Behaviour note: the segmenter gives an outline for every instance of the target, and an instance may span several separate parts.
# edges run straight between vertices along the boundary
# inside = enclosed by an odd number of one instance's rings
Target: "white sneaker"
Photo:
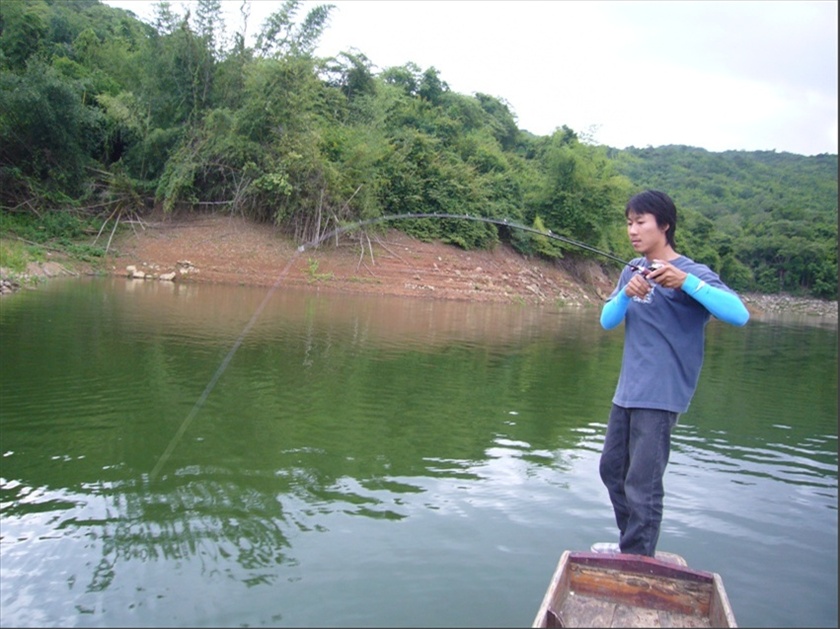
[[[591,545],[590,551],[595,553],[610,554],[616,554],[621,552],[620,548],[618,543],[599,542]]]

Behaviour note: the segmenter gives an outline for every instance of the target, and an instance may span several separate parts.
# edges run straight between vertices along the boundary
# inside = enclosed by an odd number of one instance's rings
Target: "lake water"
[[[530,626],[561,552],[617,539],[612,512],[596,466],[620,363],[623,329],[602,331],[597,308],[571,309],[331,295],[327,293],[86,278],[59,281],[0,300],[0,623],[4,626],[381,626]],[[680,553],[693,568],[720,573],[741,627],[837,627],[837,483],[837,321],[794,319],[751,321],[744,329],[709,323],[706,361],[697,395],[675,431],[659,549]]]

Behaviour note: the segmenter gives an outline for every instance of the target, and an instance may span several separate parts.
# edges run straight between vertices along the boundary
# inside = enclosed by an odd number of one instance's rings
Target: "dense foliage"
[[[520,130],[507,103],[499,97],[453,93],[435,68],[422,69],[411,63],[376,71],[373,62],[355,48],[327,60],[313,55],[333,8],[324,4],[299,17],[300,2],[287,0],[259,28],[252,46],[245,40],[249,2],[242,3],[243,31],[229,34],[223,21],[220,0],[199,0],[182,16],[167,2],[158,3],[152,25],[94,0],[4,0],[0,5],[0,206],[5,227],[48,221],[53,213],[98,219],[98,230],[149,209],[227,211],[275,223],[297,240],[312,240],[336,226],[387,215],[436,212],[506,219],[632,257],[624,231],[623,206],[630,194],[649,186],[671,193],[681,210],[677,249],[717,269],[733,287],[743,290],[782,291],[837,298],[837,155],[806,157],[783,153],[709,152],[685,146],[618,150],[587,143],[565,125],[544,138]],[[491,247],[502,238],[526,254],[555,258],[584,253],[535,234],[474,221],[415,219],[396,222],[397,227],[424,239],[437,239],[467,248]]]

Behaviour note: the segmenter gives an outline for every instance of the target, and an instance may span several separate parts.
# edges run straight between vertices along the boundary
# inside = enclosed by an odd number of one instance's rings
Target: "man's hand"
[[[664,287],[674,289],[681,288],[687,276],[686,272],[682,271],[668,262],[660,260],[654,260],[654,263],[661,266],[647,275],[647,278]]]
[[[643,300],[652,289],[652,287],[642,274],[634,274],[630,279],[624,290],[626,295],[631,298],[637,298]]]

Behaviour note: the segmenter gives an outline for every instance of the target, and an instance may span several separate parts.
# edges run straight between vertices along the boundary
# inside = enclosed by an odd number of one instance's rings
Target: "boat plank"
[[[673,612],[661,611],[659,613],[661,627],[697,628],[707,628],[719,625],[713,625],[708,618],[695,616],[687,614],[681,614]]]
[[[590,596],[573,594],[566,598],[562,606],[555,611],[550,611],[546,627],[664,627],[687,628],[707,628],[712,626],[709,619],[681,613],[656,610],[632,605],[620,604]]]
[[[587,596],[580,596],[573,593],[565,598],[561,608],[557,611],[557,615],[561,622],[563,627],[611,627],[615,613],[616,604],[612,602]]]
[[[726,594],[722,579],[717,573],[713,573],[713,579],[714,587],[710,605],[709,617],[714,627],[737,627],[735,616],[728,598]]]
[[[646,627],[657,628],[662,626],[658,611],[630,605],[618,604],[616,608],[610,627]]]
[[[648,607],[659,610],[674,611],[685,614],[708,616],[711,599],[712,584],[678,580],[668,577],[659,577],[652,575],[640,575],[613,570],[601,569],[593,569],[587,566],[574,564],[570,566],[571,572],[571,589],[581,594],[609,597],[613,600],[630,605]]]

